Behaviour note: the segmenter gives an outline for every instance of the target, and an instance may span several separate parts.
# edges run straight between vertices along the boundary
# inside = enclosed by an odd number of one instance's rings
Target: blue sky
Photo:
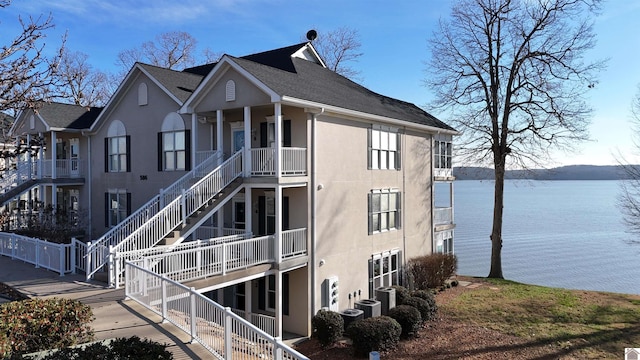
[[[159,34],[170,31],[186,31],[197,39],[199,49],[209,48],[214,51],[240,56],[300,42],[308,30],[328,31],[344,26],[356,29],[360,35],[363,55],[354,67],[360,70],[363,84],[374,91],[423,106],[431,100],[432,92],[423,85],[428,57],[427,39],[431,36],[439,18],[448,16],[451,2],[446,0],[360,1],[329,0],[319,1],[273,0],[156,0],[152,1],[56,0],[14,0],[10,6],[0,11],[0,44],[6,44],[9,35],[18,31],[17,16],[46,16],[51,12],[56,28],[48,33],[47,42],[56,45],[62,34],[68,32],[67,48],[86,53],[93,67],[110,73],[116,71],[115,63],[118,52],[135,47]],[[620,152],[629,156],[633,148],[629,122],[631,101],[640,82],[640,40],[639,34],[640,0],[609,0],[596,22],[598,44],[589,55],[594,59],[609,58],[608,69],[600,74],[600,82],[589,96],[595,112],[590,131],[593,140],[578,146],[575,153],[554,155],[555,165],[580,164],[615,164],[614,155]]]

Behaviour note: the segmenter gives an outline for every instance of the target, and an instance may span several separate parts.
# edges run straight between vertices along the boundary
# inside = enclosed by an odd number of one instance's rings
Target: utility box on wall
[[[337,312],[339,308],[339,297],[338,276],[333,276],[324,280],[322,288],[323,307],[327,308],[331,311]]]

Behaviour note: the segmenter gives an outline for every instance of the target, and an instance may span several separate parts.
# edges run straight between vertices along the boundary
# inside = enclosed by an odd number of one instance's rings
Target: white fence
[[[137,302],[187,333],[193,341],[197,341],[217,358],[226,359],[262,359],[309,360],[306,356],[295,351],[283,343],[280,338],[271,336],[236,314],[229,308],[225,308],[184,285],[161,276],[128,261],[125,266],[126,274],[125,296]]]
[[[0,232],[0,255],[6,256],[33,264],[38,268],[43,268],[57,272],[62,276],[69,273],[75,273],[78,262],[82,257],[81,253],[76,249],[82,249],[84,244],[73,237],[71,244],[59,244],[15,234]]]

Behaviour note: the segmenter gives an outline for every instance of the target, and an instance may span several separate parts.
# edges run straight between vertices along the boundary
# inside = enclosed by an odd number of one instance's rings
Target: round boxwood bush
[[[383,351],[395,348],[399,342],[402,331],[402,327],[397,321],[390,317],[386,316],[380,316],[353,321],[347,329],[347,335],[352,341],[352,345],[356,356],[365,356],[372,351]]]
[[[391,287],[395,289],[396,299],[396,306],[404,304],[404,300],[409,297],[410,297],[410,291],[406,288],[402,286],[398,285],[394,285]]]
[[[419,311],[415,307],[408,305],[400,305],[389,310],[389,317],[393,318],[401,325],[402,329],[401,337],[406,338],[414,336],[420,328],[423,322]]]
[[[322,309],[312,318],[312,327],[313,331],[312,336],[317,339],[322,346],[325,347],[334,343],[340,339],[344,330],[344,321],[342,317],[339,313]]]
[[[107,344],[98,342],[78,347],[69,347],[54,351],[42,357],[36,356],[35,357],[25,356],[20,358],[24,360],[59,360],[82,359],[107,359],[122,360],[126,359],[147,360],[169,360],[173,359],[173,354],[166,350],[167,345],[158,343],[147,339],[143,340],[136,336],[128,338],[117,338]]]
[[[428,320],[435,318],[435,316],[437,312],[437,307],[436,300],[434,294],[432,290],[417,290],[413,292],[412,291],[411,296],[418,297],[423,299],[426,300],[431,308],[431,316],[429,319],[425,319],[425,321]]]
[[[405,300],[405,305],[409,305],[415,307],[420,313],[423,322],[431,320],[435,317],[435,311],[429,303],[428,301],[419,297],[412,296]]]

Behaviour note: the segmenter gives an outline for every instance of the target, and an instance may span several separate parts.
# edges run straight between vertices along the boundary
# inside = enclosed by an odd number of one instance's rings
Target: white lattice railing
[[[36,160],[41,163],[42,173],[42,178],[78,178],[85,177],[87,172],[86,169],[86,161],[78,159],[59,159],[55,160],[48,159],[44,160]],[[55,177],[53,173],[53,166],[55,163]]]
[[[108,260],[110,247],[118,245],[134,232],[155,216],[164,206],[164,204],[169,204],[182,194],[182,190],[191,186],[193,182],[200,178],[203,174],[208,174],[219,166],[219,155],[215,152],[211,157],[198,165],[192,170],[179,179],[170,186],[141,206],[137,210],[98,239],[92,242],[87,251],[87,279],[91,278],[96,272],[102,269]]]
[[[306,148],[283,147],[281,152],[282,174],[284,176],[306,175],[307,171],[306,161],[307,157],[306,152]],[[276,148],[251,148],[251,176],[275,176],[276,171],[275,166],[275,160]]]
[[[252,324],[268,334],[275,337],[275,317],[267,315],[254,313],[250,313],[247,319],[247,314],[244,310],[236,309],[231,309],[235,314],[248,321]]]
[[[301,229],[288,230],[282,232],[282,258],[288,258],[307,254],[307,231],[306,227]]]
[[[189,335],[193,341],[197,341],[217,358],[226,359],[249,358],[263,359],[308,360],[308,358],[284,344],[279,337],[273,337],[241,317],[233,313],[231,308],[225,308],[184,285],[155,273],[135,263],[126,262],[126,277],[125,296],[137,302],[156,314],[161,316],[164,321],[170,322]]]
[[[0,178],[0,193],[5,193],[11,189],[18,186],[27,181],[32,179],[36,179],[37,175],[37,161],[36,160],[32,161],[20,161],[14,164],[16,168],[4,170],[2,173],[2,178]]]
[[[218,233],[219,229],[218,227],[203,225],[199,227],[194,231],[194,237],[197,239],[209,239],[219,237]],[[244,229],[222,228],[222,236],[237,235],[243,234],[247,231]]]

